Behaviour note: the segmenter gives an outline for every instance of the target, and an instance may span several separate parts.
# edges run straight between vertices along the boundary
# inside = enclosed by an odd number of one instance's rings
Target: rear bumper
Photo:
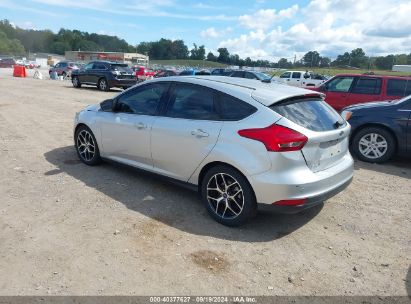
[[[130,87],[136,84],[137,83],[137,79],[110,79],[108,82],[110,87]]]
[[[348,152],[337,164],[330,168],[317,172],[312,172],[305,164],[295,167],[289,167],[285,170],[278,170],[272,169],[269,171],[249,177],[249,180],[254,190],[258,203],[266,204],[270,205],[274,208],[285,211],[290,210],[300,211],[313,206],[335,195],[345,189],[350,183],[353,177],[353,160],[350,154]],[[308,199],[304,205],[295,207],[289,206],[279,206],[271,205],[275,202],[282,200],[293,200],[295,199]],[[287,161],[282,159],[285,166]]]
[[[341,192],[349,186],[352,181],[353,178],[350,178],[350,179],[341,185],[336,188],[329,191],[320,195],[308,198],[306,202],[302,205],[298,206],[277,206],[273,205],[272,207],[276,212],[283,213],[291,214],[300,212],[307,209],[314,207],[324,202],[325,201]]]

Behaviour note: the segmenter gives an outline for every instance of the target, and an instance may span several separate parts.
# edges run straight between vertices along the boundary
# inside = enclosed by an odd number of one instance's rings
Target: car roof
[[[389,75],[367,74],[359,74],[349,73],[345,73],[343,74],[338,74],[333,77],[335,77],[339,76],[358,77],[364,77],[379,78],[398,79],[411,79],[411,76],[402,76],[398,75],[398,76],[393,75]]]
[[[249,79],[223,76],[198,76],[174,77],[160,78],[154,81],[167,81],[186,82],[205,86],[224,92],[231,94],[233,91],[246,97],[251,97],[255,100],[264,105],[269,106],[280,101],[291,98],[310,95],[314,97],[316,96],[321,97],[325,96],[322,93],[278,83],[265,83],[261,81]]]

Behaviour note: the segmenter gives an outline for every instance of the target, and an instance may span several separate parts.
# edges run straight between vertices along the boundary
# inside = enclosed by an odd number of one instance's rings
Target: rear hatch
[[[127,64],[111,64],[111,69],[118,79],[134,79],[135,77],[132,70],[129,68]]]
[[[308,141],[301,151],[305,159],[307,165],[314,173],[331,167],[340,162],[348,150],[348,139],[350,127],[342,117],[318,96],[311,96],[307,95],[286,99],[269,106],[274,111],[284,117],[276,123],[293,129],[307,136]]]

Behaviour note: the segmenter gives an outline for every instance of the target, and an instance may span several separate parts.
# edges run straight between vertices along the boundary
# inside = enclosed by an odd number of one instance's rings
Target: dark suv
[[[134,75],[132,70],[125,64],[107,61],[94,61],[89,63],[80,69],[72,71],[72,82],[74,87],[80,88],[83,84],[90,85],[96,85],[99,90],[108,91],[113,87],[119,87],[125,89],[132,86],[138,82]]]
[[[15,64],[16,66],[16,61],[12,58],[2,58],[4,59],[0,59],[0,68],[12,68]]]

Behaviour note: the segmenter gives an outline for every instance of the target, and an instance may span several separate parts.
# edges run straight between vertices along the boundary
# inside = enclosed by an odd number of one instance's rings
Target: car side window
[[[65,62],[61,63],[60,62],[60,67],[67,67],[67,63]]]
[[[243,78],[244,76],[244,72],[240,71],[236,71],[230,76],[232,77]]]
[[[229,121],[235,121],[243,119],[249,116],[257,111],[255,107],[247,103],[232,96],[222,93],[220,93],[218,97],[218,102],[220,106],[222,119]]]
[[[286,72],[282,74],[281,73],[280,78],[290,78],[291,74],[291,72]]]
[[[214,101],[214,92],[211,90],[201,86],[186,84],[176,84],[170,98],[168,106],[165,115],[168,117],[201,120],[219,120],[219,116],[215,108]]]
[[[329,82],[326,87],[328,92],[349,92],[351,86],[354,80],[354,77],[336,77]]]
[[[301,77],[301,73],[299,72],[293,72],[292,77],[294,79],[300,79]]]
[[[62,64],[58,63],[55,65],[55,68],[59,68],[61,65]]]
[[[250,79],[257,79],[257,78],[254,74],[249,72],[245,72],[245,78]]]
[[[382,82],[380,78],[358,78],[357,82],[355,84],[353,90],[352,88],[352,93],[358,94],[362,94],[379,95],[381,92],[381,88]]]
[[[93,65],[93,69],[96,70],[105,70],[106,68],[106,66],[102,63],[94,63]]]
[[[93,68],[93,63],[88,63],[90,64],[85,65],[84,69],[87,70],[89,70]]]
[[[118,98],[116,108],[116,112],[129,113],[133,114],[148,115],[155,115],[159,104],[162,97],[168,88],[168,83],[155,83],[135,88],[122,95]]]
[[[387,95],[390,96],[405,96],[407,85],[407,80],[399,79],[388,79],[387,86]],[[411,91],[411,87],[410,85],[410,89]]]

